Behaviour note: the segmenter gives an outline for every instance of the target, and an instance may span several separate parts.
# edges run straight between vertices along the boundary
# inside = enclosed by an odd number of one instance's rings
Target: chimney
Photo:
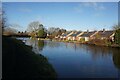
[[[87,33],[89,33],[89,30],[87,30]]]
[[[105,29],[103,27],[103,32],[105,32]]]

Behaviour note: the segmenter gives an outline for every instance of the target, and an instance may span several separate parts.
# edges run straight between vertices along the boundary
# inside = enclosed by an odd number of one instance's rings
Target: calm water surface
[[[90,45],[81,44],[69,43],[60,42],[48,41],[41,41],[28,39],[24,39],[27,46],[28,45],[29,45],[33,47],[33,51],[37,54],[39,55],[40,54],[44,55],[52,65],[56,71],[58,75],[58,78],[120,78],[120,50],[119,48],[101,47]]]

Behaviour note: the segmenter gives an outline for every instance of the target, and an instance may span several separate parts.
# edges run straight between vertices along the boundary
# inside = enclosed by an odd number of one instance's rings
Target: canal
[[[42,41],[34,39],[28,39],[30,38],[23,39],[22,37],[23,42],[25,42],[25,44],[33,47],[32,49],[35,53],[39,55],[40,54],[44,55],[52,65],[57,73],[59,79],[60,78],[120,78],[120,50],[119,48],[103,47],[91,45],[80,44],[72,43],[68,43],[60,42],[50,41],[46,40]]]

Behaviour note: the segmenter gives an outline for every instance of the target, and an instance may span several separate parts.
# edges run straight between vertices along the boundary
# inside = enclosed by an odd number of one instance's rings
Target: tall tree
[[[0,36],[2,33],[1,29],[2,30],[3,30],[2,23],[2,8],[0,6]]]
[[[115,34],[114,39],[115,37],[115,43],[119,45],[120,45],[120,26],[118,25],[114,25],[113,28],[115,30]]]
[[[27,31],[30,32],[34,32],[32,31],[37,32],[39,32],[37,31],[43,28],[43,25],[38,21],[35,21],[31,22],[28,26]]]
[[[0,4],[0,28],[3,28],[1,29],[3,33],[5,27],[7,26],[7,21],[6,23],[7,20],[6,19],[5,12],[2,8]]]
[[[45,34],[44,29],[40,29],[38,32],[37,36],[42,38],[43,36],[44,38],[44,32]]]
[[[55,27],[51,27],[49,28],[48,29],[48,33],[50,34],[54,33],[56,28]]]
[[[113,29],[116,30],[120,29],[120,25],[115,25],[114,24]]]
[[[23,27],[18,24],[14,23],[15,24],[9,24],[8,26],[12,28],[17,30],[17,31],[21,28]]]
[[[119,45],[120,45],[120,29],[117,29],[115,32],[115,43]]]
[[[37,37],[45,38],[47,34],[46,35],[46,30],[43,25],[44,24],[42,24],[38,21],[34,21],[32,22],[28,25],[27,32],[30,32],[30,34],[32,37],[36,36]]]
[[[61,34],[66,32],[66,30],[64,29],[57,28],[53,27],[49,27],[51,28],[48,28],[48,32],[51,36],[55,37],[54,36],[62,35]]]
[[[9,27],[5,27],[4,30],[3,35],[13,35],[17,33],[17,30],[13,28]]]

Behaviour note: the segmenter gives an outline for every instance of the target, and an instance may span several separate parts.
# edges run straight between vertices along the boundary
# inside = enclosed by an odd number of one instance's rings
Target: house
[[[79,41],[80,40],[80,36],[85,33],[83,32],[82,32],[76,36],[76,40]]]
[[[98,31],[94,31],[90,32],[86,31],[88,32],[84,32],[82,35],[78,36],[78,40],[83,39],[85,40],[83,41],[89,41],[90,39],[94,39],[93,35],[94,36],[97,32],[98,34]]]
[[[114,35],[115,35],[114,31],[110,30],[110,31],[101,30],[103,31],[99,31],[96,35],[93,36],[97,39],[102,39],[100,40],[105,39],[109,39],[113,41],[114,41]]]
[[[77,36],[81,34],[82,33],[84,33],[80,31],[76,32],[78,31],[74,32],[73,34],[69,35],[67,39],[70,40],[78,40],[78,37]]]
[[[58,35],[56,36],[55,37],[56,40],[60,38],[60,35]]]
[[[60,36],[60,40],[66,40],[72,33],[73,35],[73,31],[69,31],[69,32],[64,33]]]
[[[64,33],[58,37],[55,37],[61,40],[71,40],[84,41],[82,42],[96,39],[108,39],[112,41],[114,41],[114,35],[115,35],[114,31],[110,30],[112,31],[108,30],[110,31],[105,31],[105,29],[104,29],[100,31],[93,31],[89,32],[88,29],[86,32],[76,31],[71,31]]]

